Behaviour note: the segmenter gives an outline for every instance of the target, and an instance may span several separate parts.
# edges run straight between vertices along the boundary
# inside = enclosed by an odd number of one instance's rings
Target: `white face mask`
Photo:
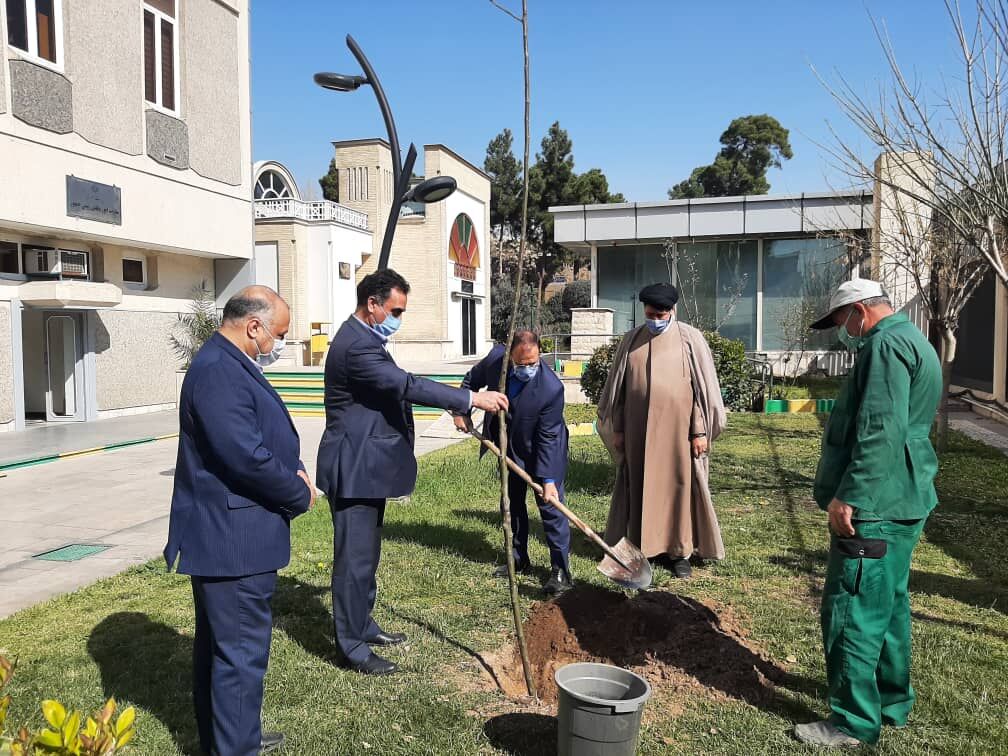
[[[266,353],[261,352],[259,348],[258,342],[254,342],[258,353],[255,361],[261,366],[266,367],[275,363],[280,357],[285,346],[285,342],[274,337],[272,333],[262,324],[265,331],[273,340],[273,347],[270,352]]]

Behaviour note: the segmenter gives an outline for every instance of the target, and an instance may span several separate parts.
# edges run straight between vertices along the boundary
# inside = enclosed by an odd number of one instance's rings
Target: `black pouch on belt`
[[[884,557],[887,551],[887,542],[882,539],[873,539],[853,537],[834,539],[835,548],[844,556],[854,558],[863,558],[878,559]]]

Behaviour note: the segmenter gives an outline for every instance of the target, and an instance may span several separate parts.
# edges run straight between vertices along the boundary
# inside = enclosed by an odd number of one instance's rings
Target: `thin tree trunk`
[[[508,490],[509,471],[507,467],[505,456],[508,452],[506,412],[498,412],[499,429],[498,445],[502,455],[499,461],[499,469],[501,489],[501,511],[510,599],[517,643],[529,696],[535,697],[536,693],[522,623],[513,550],[513,533],[511,523],[511,511]],[[506,391],[508,368],[508,358],[516,329],[521,295],[528,219],[528,177],[530,130],[530,73],[529,68],[527,0],[522,0],[522,13],[521,17],[524,63],[524,145],[522,223],[516,274],[514,308],[511,316],[498,388],[501,393]]]
[[[540,334],[542,330],[542,313],[545,275],[545,271],[540,271],[538,274],[537,299],[536,304],[536,320],[535,331]]]
[[[947,450],[949,437],[949,391],[951,383],[952,366],[954,362],[957,342],[955,334],[944,325],[939,324],[938,328],[941,339],[942,392],[936,422],[936,445],[938,453],[943,453]]]

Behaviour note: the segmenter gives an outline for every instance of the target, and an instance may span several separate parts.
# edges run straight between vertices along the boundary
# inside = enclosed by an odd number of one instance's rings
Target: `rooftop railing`
[[[306,201],[290,198],[276,198],[254,200],[254,210],[255,218],[292,218],[312,222],[335,222],[365,231],[369,230],[367,214],[328,200],[316,201]]]

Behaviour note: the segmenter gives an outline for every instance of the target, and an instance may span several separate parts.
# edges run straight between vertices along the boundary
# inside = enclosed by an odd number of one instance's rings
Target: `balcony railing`
[[[262,199],[254,201],[255,218],[292,218],[312,222],[334,222],[363,230],[369,230],[367,214],[327,200],[317,201],[304,201],[290,198]]]

